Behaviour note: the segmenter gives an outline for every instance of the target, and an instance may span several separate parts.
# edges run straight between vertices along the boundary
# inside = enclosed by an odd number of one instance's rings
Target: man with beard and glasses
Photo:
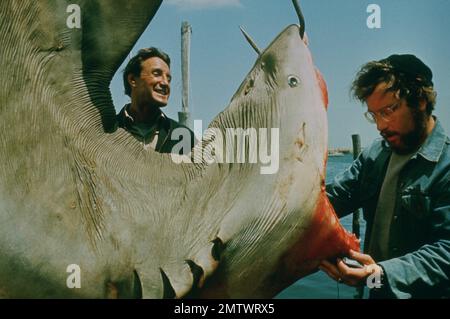
[[[162,153],[174,153],[187,155],[191,150],[195,142],[194,133],[188,128],[169,118],[162,112],[161,108],[167,106],[170,93],[171,76],[170,67],[170,59],[168,55],[158,48],[151,47],[142,49],[128,62],[123,74],[123,81],[125,90],[125,94],[131,97],[131,103],[125,105],[117,116],[117,122],[119,127],[123,128],[134,136],[143,145],[144,149],[152,149]]]
[[[368,109],[365,115],[368,121],[375,124],[382,137],[362,152],[349,169],[337,176],[331,184],[327,185],[327,195],[340,218],[362,207],[366,224],[366,232],[364,244],[365,254],[349,251],[350,263],[347,259],[327,260],[322,262],[320,268],[337,281],[353,286],[369,286],[369,298],[450,298],[450,141],[437,118],[432,115],[436,98],[432,80],[432,70],[414,55],[392,55],[385,59],[370,62],[362,67],[353,83],[352,92],[357,99],[366,104]]]

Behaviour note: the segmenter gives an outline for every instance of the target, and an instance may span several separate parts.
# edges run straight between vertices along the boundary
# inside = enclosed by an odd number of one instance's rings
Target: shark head
[[[346,251],[351,246],[356,249],[356,240],[344,231],[326,197],[324,185],[327,154],[327,91],[325,82],[314,64],[304,29],[304,19],[299,13],[301,24],[287,26],[265,50],[260,50],[251,38],[244,32],[245,36],[258,54],[256,62],[232,98],[229,106],[214,124],[240,126],[244,129],[267,130],[267,136],[258,140],[258,149],[270,149],[276,164],[269,167],[255,166],[262,170],[260,175],[250,173],[238,166],[236,173],[240,178],[240,183],[226,189],[227,198],[234,198],[228,194],[238,193],[244,198],[252,198],[252,202],[236,200],[221,223],[218,236],[225,245],[223,261],[217,272],[205,289],[203,296],[212,297],[265,297],[272,296],[299,278],[312,272],[322,259],[333,257]]]
[[[280,145],[280,154],[290,154],[290,159],[304,161],[306,157],[317,162],[319,166],[323,166],[327,142],[327,123],[326,112],[328,100],[326,84],[319,71],[314,65],[306,34],[302,35],[302,26],[293,24],[284,29],[263,52],[257,49],[259,55],[252,69],[248,74],[231,100],[230,109],[239,108],[244,112],[256,114],[249,119],[253,123],[245,123],[249,126],[273,128],[279,128],[283,145]],[[261,123],[262,117],[257,115],[263,112],[273,115],[263,118],[267,122]],[[285,140],[284,136],[291,136]],[[283,156],[282,160],[289,157]]]

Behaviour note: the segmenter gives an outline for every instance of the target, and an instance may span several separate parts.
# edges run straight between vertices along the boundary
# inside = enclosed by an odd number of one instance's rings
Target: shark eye
[[[297,87],[300,83],[300,79],[297,76],[291,75],[289,76],[288,77],[288,83],[291,88]]]

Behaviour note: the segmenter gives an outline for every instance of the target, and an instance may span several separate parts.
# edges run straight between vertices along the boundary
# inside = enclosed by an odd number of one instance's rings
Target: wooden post
[[[192,127],[190,119],[189,106],[190,73],[190,41],[192,29],[188,22],[183,22],[181,29],[181,58],[182,80],[182,111],[178,113],[180,123],[192,129]]]
[[[352,231],[359,240],[360,238],[360,209],[358,209],[353,213],[352,220]],[[353,158],[354,160],[358,157],[361,152],[361,140],[359,135],[357,134],[353,134],[352,136],[353,152]],[[364,286],[362,287],[358,287],[356,288],[356,292],[354,296],[354,299],[362,299],[364,294]]]
[[[353,159],[357,158],[361,152],[361,140],[359,135],[358,134],[354,134],[352,135],[353,153]],[[360,238],[360,220],[359,222],[360,216],[360,211],[358,208],[358,210],[354,212],[353,217],[352,226],[352,230],[358,239]]]

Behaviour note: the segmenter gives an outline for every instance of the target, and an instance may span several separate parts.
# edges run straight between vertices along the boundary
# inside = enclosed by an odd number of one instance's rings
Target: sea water
[[[356,293],[356,289],[345,285],[346,284],[339,284],[330,278],[322,270],[301,279],[286,289],[276,296],[277,299],[353,299]],[[328,157],[326,182],[331,182],[336,175],[349,167],[353,160],[351,153],[341,156]],[[352,225],[352,215],[348,215],[340,220],[344,227],[349,231],[351,231]],[[365,228],[365,224],[361,216],[360,220],[361,228],[361,238],[364,238]]]

